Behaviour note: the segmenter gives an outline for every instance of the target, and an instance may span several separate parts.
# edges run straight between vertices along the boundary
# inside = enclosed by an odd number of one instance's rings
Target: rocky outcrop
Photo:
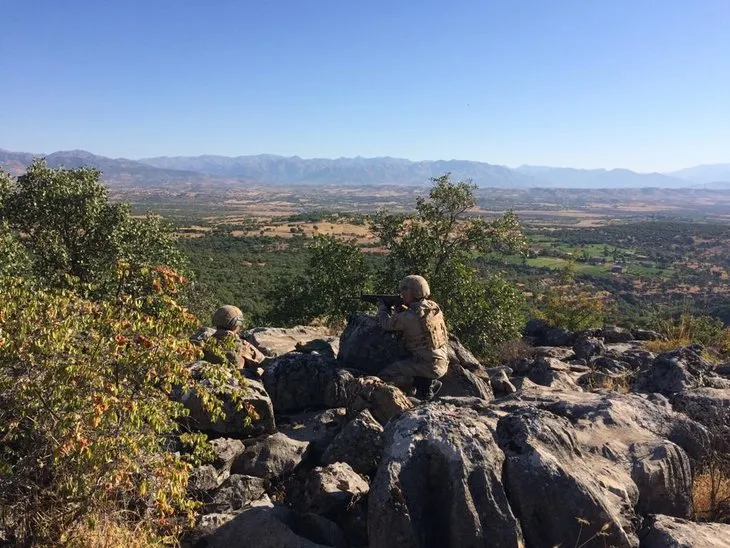
[[[311,473],[305,484],[305,497],[304,506],[310,512],[316,513],[337,521],[344,515],[351,504],[357,499],[367,495],[369,488],[368,482],[347,464],[342,462],[338,462],[322,467],[317,467]]]
[[[334,347],[335,355],[339,342],[338,337],[332,336],[329,329],[325,327],[297,326],[290,328],[262,327],[252,329],[244,332],[242,337],[256,347],[267,357],[276,357],[296,350],[297,346],[316,339],[323,339],[330,342]]]
[[[374,418],[382,424],[386,424],[390,419],[413,405],[403,392],[375,377],[361,377],[353,381],[348,387],[347,416],[353,418],[366,409],[370,410]]]
[[[518,546],[522,541],[520,527],[510,507],[501,482],[503,455],[494,440],[488,423],[475,411],[446,404],[431,403],[403,413],[388,424],[385,434],[385,453],[370,491],[368,517],[370,548],[435,546],[446,547],[477,546]]]
[[[202,402],[195,391],[191,390],[184,393],[177,392],[173,395],[187,408],[189,414],[185,421],[190,429],[197,430],[215,436],[223,436],[243,438],[273,433],[276,429],[275,424],[274,411],[270,397],[261,382],[253,379],[246,379],[245,387],[240,386],[234,378],[229,377],[229,381],[220,395],[224,402],[223,410],[226,416],[213,420],[210,411],[206,410]],[[198,362],[190,367],[191,377],[204,385],[209,383],[206,378],[208,368],[219,368],[220,366],[203,362]],[[242,399],[243,406],[239,406],[230,396],[236,392]],[[252,415],[248,410],[253,410]]]
[[[638,490],[626,473],[621,473],[603,457],[587,453],[582,450],[569,421],[546,411],[527,408],[500,419],[497,429],[497,439],[506,456],[504,476],[512,507],[519,516],[526,542],[532,546],[553,546],[574,543],[579,545],[603,532],[607,544],[614,546],[639,546],[632,522],[632,509],[638,499]]]
[[[730,548],[730,525],[715,523],[699,523],[662,515],[655,515],[649,517],[640,534],[642,548]]]
[[[249,447],[240,455],[236,459],[231,468],[232,473],[236,474],[249,475],[269,479],[279,477],[293,471],[302,460],[308,446],[308,442],[292,439],[282,433],[276,433]]]
[[[650,368],[644,372],[637,382],[635,388],[640,391],[658,393],[670,395],[702,387],[725,388],[730,388],[730,382],[720,377],[715,373],[713,365],[701,357],[702,347],[693,345],[660,355],[655,359]]]
[[[373,316],[364,314],[356,314],[350,316],[346,327],[340,337],[338,359],[342,366],[358,370],[368,375],[375,375],[386,366],[406,356],[405,350],[399,343],[396,334],[383,331]]]
[[[711,441],[714,448],[722,453],[730,453],[730,389],[698,388],[676,394],[671,400],[674,408],[707,428],[711,435]]]
[[[457,363],[451,361],[446,374],[439,379],[442,383],[442,387],[439,396],[474,397],[478,397],[490,401],[495,397],[488,377],[479,377]]]
[[[592,357],[602,355],[606,350],[603,341],[594,337],[584,337],[586,338],[581,338],[576,341],[573,346],[573,351],[576,357],[576,358],[588,360]]]
[[[336,360],[318,354],[289,353],[275,359],[264,368],[263,383],[270,396],[275,412],[290,412],[309,408],[334,407],[343,407],[347,399],[347,386],[353,377],[349,372],[339,368]]]
[[[581,389],[575,382],[570,374],[571,369],[570,365],[555,358],[538,357],[530,366],[527,375],[530,380],[537,384],[554,388],[580,391]]]
[[[370,475],[376,470],[382,456],[383,448],[383,427],[372,415],[369,410],[365,409],[343,428],[329,445],[322,456],[321,461],[324,465],[338,462],[347,463],[355,471],[361,474]]]

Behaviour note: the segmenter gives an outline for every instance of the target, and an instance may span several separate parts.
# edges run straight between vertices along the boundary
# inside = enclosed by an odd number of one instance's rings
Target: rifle
[[[405,305],[400,295],[390,295],[368,294],[360,294],[360,301],[365,302],[372,304],[377,304],[378,301],[383,301],[387,308],[399,308]]]

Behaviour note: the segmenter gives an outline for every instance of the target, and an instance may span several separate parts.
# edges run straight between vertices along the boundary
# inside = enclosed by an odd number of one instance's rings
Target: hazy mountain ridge
[[[188,186],[204,188],[210,185],[232,187],[250,183],[293,185],[423,185],[431,178],[450,171],[454,179],[472,179],[479,187],[514,188],[586,188],[590,189],[633,188],[686,188],[691,187],[728,188],[730,179],[730,164],[699,166],[667,174],[657,173],[639,173],[624,169],[582,169],[524,165],[515,169],[487,163],[462,160],[414,161],[390,157],[365,158],[361,157],[336,159],[288,157],[267,154],[232,157],[209,155],[190,157],[160,157],[137,160],[99,156],[83,150],[53,152],[45,157],[50,167],[94,167],[102,171],[104,181],[110,184],[145,187]],[[45,155],[0,150],[0,166],[15,175],[22,173],[33,158]],[[723,179],[725,171],[729,177]]]

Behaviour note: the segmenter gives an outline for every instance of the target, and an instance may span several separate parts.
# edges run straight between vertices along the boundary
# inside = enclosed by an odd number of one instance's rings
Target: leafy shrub
[[[581,289],[575,285],[569,285],[551,289],[544,294],[535,315],[545,320],[552,326],[559,326],[572,331],[598,327],[603,324],[606,311],[606,301],[601,296]]]
[[[218,366],[207,386],[192,382],[186,365],[198,358],[200,351],[188,342],[187,336],[198,322],[170,296],[183,280],[172,271],[161,268],[150,274],[155,292],[144,298],[125,297],[116,301],[90,301],[69,290],[41,290],[21,278],[0,278],[0,504],[0,512],[19,542],[52,543],[60,540],[69,526],[88,516],[116,515],[141,524],[161,539],[172,538],[182,525],[180,518],[191,518],[194,507],[186,492],[190,464],[172,449],[182,442],[201,447],[202,436],[189,434],[177,436],[178,418],[186,413],[182,405],[169,398],[174,389],[194,388],[214,415],[222,414],[222,404],[215,392],[233,372],[225,365]]]

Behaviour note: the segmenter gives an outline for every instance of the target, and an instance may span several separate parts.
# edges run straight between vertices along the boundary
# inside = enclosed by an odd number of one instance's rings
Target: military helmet
[[[216,328],[223,329],[232,330],[234,329],[243,322],[243,315],[241,310],[234,306],[226,305],[217,309],[213,314],[212,321]]]
[[[415,298],[418,299],[428,298],[430,295],[430,289],[427,281],[421,275],[408,275],[400,282],[400,291],[409,290],[413,292]]]

